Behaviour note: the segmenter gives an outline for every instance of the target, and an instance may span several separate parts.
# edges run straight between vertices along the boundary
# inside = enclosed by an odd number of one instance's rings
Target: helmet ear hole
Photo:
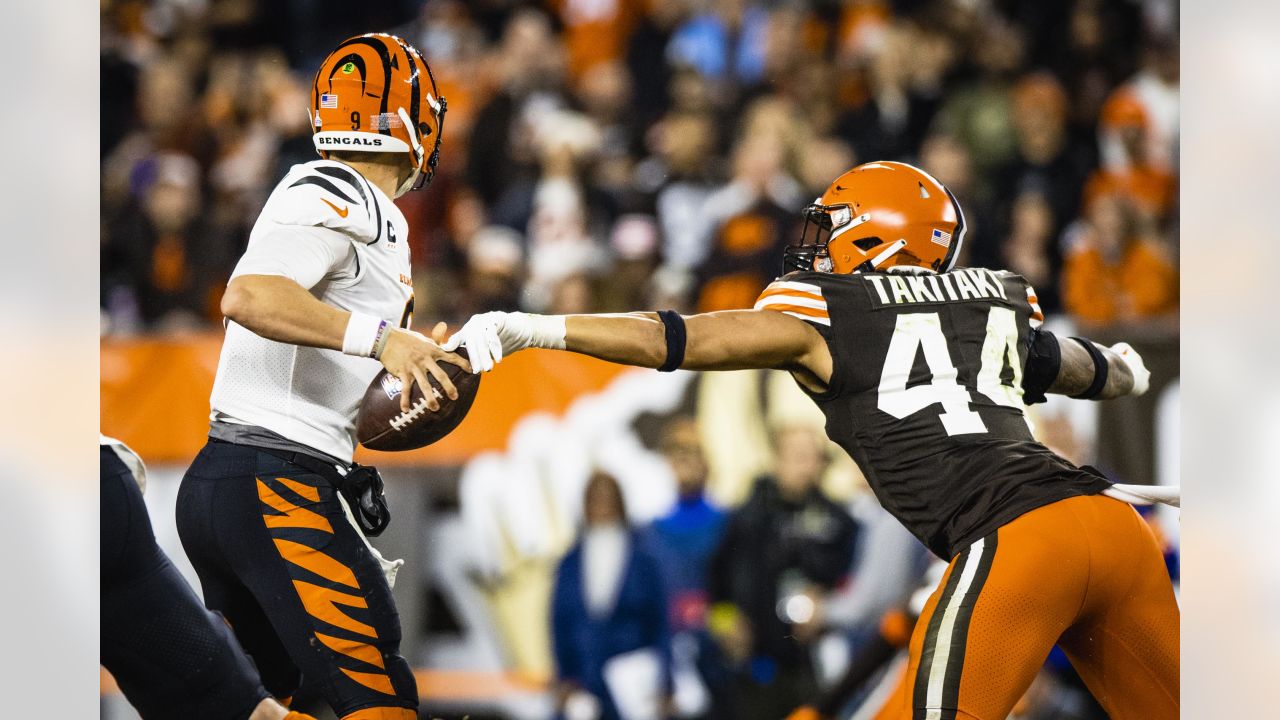
[[[868,251],[877,246],[883,244],[883,240],[877,237],[866,237],[854,241],[853,244],[864,252]]]

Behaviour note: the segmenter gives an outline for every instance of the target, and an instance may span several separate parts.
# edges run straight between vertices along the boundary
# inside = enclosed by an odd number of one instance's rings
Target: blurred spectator
[[[842,49],[840,59],[857,71],[855,84],[842,88],[847,106],[837,122],[838,133],[850,143],[857,157],[864,159],[903,160],[914,151],[932,121],[941,100],[942,81],[954,58],[950,40],[937,35],[925,35],[914,25],[901,23],[882,25],[875,17],[877,10],[866,9],[859,13],[864,19],[856,22],[867,26],[868,37]]]
[[[781,273],[781,250],[799,231],[798,211],[802,203],[799,184],[785,171],[789,114],[785,106],[766,100],[757,101],[756,112],[748,117],[749,132],[734,149],[734,178],[707,199],[704,210],[712,225],[710,250],[697,268],[699,295],[697,307],[700,312],[749,308],[765,285]]]
[[[991,17],[980,23],[976,32],[969,38],[973,60],[978,72],[975,78],[950,95],[939,111],[934,123],[934,129],[951,135],[966,146],[979,177],[985,177],[1012,159],[1015,152],[1012,111],[1012,88],[1017,72],[1023,65],[1026,40],[1017,27],[997,17]]]
[[[1037,290],[1042,309],[1055,314],[1061,307],[1057,285],[1062,259],[1055,240],[1079,211],[1081,185],[1092,161],[1093,154],[1087,143],[1070,135],[1068,125],[1068,97],[1060,82],[1048,73],[1038,72],[1023,77],[1013,89],[1013,123],[1016,147],[1012,160],[1000,170],[996,180],[1001,207],[998,213],[1004,239],[998,255],[988,266],[1009,269],[1026,277]]]
[[[1176,167],[1179,120],[1179,50],[1176,37],[1153,37],[1147,45],[1142,69],[1125,84],[1113,91],[1102,111],[1099,127],[1099,139],[1104,167],[1109,170],[1122,169],[1139,161],[1165,173]],[[1140,147],[1135,148],[1131,135],[1136,125],[1142,132]]]
[[[639,128],[631,111],[633,88],[630,76],[622,64],[612,62],[596,64],[586,71],[578,83],[576,95],[586,117],[590,119],[600,136],[590,182],[613,194],[619,194],[630,182],[633,152],[638,142]]]
[[[691,417],[677,417],[665,429],[660,449],[675,475],[678,495],[676,507],[668,514],[654,521],[649,531],[649,538],[664,575],[669,617],[673,635],[673,656],[678,672],[693,673],[703,692],[692,697],[681,707],[682,696],[676,698],[680,717],[731,718],[726,673],[722,659],[707,629],[707,581],[710,559],[720,542],[726,519],[726,513],[710,503],[705,494],[708,472],[695,420]]]
[[[475,233],[469,244],[467,258],[468,267],[466,296],[471,302],[465,313],[472,314],[517,307],[524,266],[522,240],[520,234],[509,228],[498,226],[486,226]]]
[[[477,112],[466,151],[466,176],[470,185],[487,205],[497,202],[507,188],[515,182],[528,179],[536,170],[536,155],[531,144],[532,136],[528,113],[539,108],[558,108],[566,105],[561,86],[563,79],[563,52],[555,41],[548,17],[536,10],[526,9],[514,14],[505,28],[495,59],[501,79],[501,89]],[[441,154],[451,152],[447,147]]]
[[[625,51],[625,44],[642,0],[550,0],[548,4],[557,9],[564,28],[564,39],[568,56],[568,68],[571,77],[582,78],[598,66],[619,60]]]
[[[817,695],[818,688],[809,646],[821,624],[821,609],[817,600],[843,580],[851,565],[858,527],[846,511],[824,495],[818,486],[828,462],[827,444],[820,431],[805,425],[782,429],[776,434],[777,468],[774,476],[759,479],[747,501],[731,515],[722,541],[711,562],[709,588],[712,605],[711,626],[736,672],[736,717],[745,720],[776,720]]]
[[[1132,202],[1135,208],[1150,220],[1161,220],[1174,202],[1175,185],[1173,176],[1169,171],[1169,160],[1160,161],[1154,153],[1170,151],[1152,140],[1157,134],[1152,125],[1152,118],[1141,102],[1130,92],[1119,92],[1111,97],[1103,108],[1101,122],[1106,134],[1103,144],[1103,151],[1114,156],[1112,162],[1097,170],[1089,179],[1085,189],[1085,204],[1091,204],[1098,196],[1111,193],[1122,193]]]
[[[162,323],[170,328],[200,326],[216,316],[222,289],[236,260],[237,246],[209,217],[200,214],[199,169],[195,160],[182,154],[163,153],[137,168],[138,199],[126,205],[112,224],[102,251],[103,291],[111,308],[126,306],[140,308],[140,320],[147,323]]]
[[[822,195],[833,180],[857,164],[852,149],[849,144],[837,137],[828,135],[815,138],[812,142],[810,151],[803,154],[798,160],[800,164],[799,177],[805,197],[818,197]]]
[[[612,266],[609,272],[609,281],[600,288],[595,307],[603,311],[626,312],[650,306],[650,281],[657,263],[659,246],[657,225],[653,217],[643,214],[630,214],[619,217],[613,227],[609,243],[612,260]]]
[[[748,86],[760,80],[764,70],[764,48],[768,22],[768,12],[758,5],[747,0],[711,0],[703,4],[705,11],[690,18],[676,30],[668,46],[668,57],[673,64],[692,67],[705,76],[725,85],[735,82]]]
[[[626,57],[627,69],[633,81],[635,118],[640,127],[648,127],[668,110],[670,101],[669,92],[673,75],[673,67],[666,62],[666,50],[673,32],[688,13],[687,3],[680,0],[658,0],[644,3],[645,9],[637,23],[629,40]]]
[[[1177,309],[1178,293],[1177,273],[1164,248],[1150,236],[1145,224],[1126,196],[1112,193],[1095,198],[1085,219],[1072,233],[1074,245],[1068,252],[1063,274],[1063,293],[1066,310],[1086,328],[1095,328],[1152,319],[1173,313]]]
[[[598,471],[588,481],[584,495],[584,527],[580,538],[563,558],[556,572],[552,603],[552,640],[556,665],[557,707],[562,716],[574,717],[582,706],[597,707],[599,720],[621,720],[615,694],[620,691],[656,698],[659,709],[670,705],[670,642],[661,571],[657,561],[628,524],[622,491],[615,478]],[[652,673],[630,673],[620,663],[637,658],[648,658]],[[623,675],[632,687],[619,687]]]
[[[872,493],[868,491],[858,494],[848,506],[849,513],[856,521],[860,530],[849,582],[827,597],[823,605],[823,620],[830,627],[843,630],[849,634],[854,651],[874,633],[884,614],[895,608],[921,584],[924,573],[932,558],[927,549],[881,506]]]
[[[705,258],[712,229],[711,220],[705,210],[707,200],[716,189],[713,158],[717,141],[717,133],[714,119],[706,113],[680,113],[667,116],[650,131],[650,140],[655,152],[637,168],[637,181],[643,191],[652,188],[653,204],[663,237],[663,253],[667,266],[689,273]]]
[[[1020,274],[1036,289],[1038,297],[1044,297],[1042,308],[1045,312],[1054,313],[1060,308],[1060,304],[1055,267],[1055,217],[1048,198],[1044,192],[1034,186],[1026,189],[1015,197],[1010,210],[1009,229],[998,260],[993,266]]]

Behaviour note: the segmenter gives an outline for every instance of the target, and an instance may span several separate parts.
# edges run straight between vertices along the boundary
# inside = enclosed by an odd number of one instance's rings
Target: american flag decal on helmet
[[[320,107],[323,109],[337,109],[338,98],[336,94],[327,93],[320,95]]]
[[[949,247],[951,243],[952,235],[935,228],[932,232],[931,241],[944,247]]]

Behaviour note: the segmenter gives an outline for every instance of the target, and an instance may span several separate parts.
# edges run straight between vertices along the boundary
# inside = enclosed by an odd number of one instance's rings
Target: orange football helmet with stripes
[[[859,165],[840,176],[804,213],[805,221],[800,243],[786,248],[784,259],[785,270],[812,270],[845,274],[862,271],[882,270],[895,266],[916,266],[939,272],[949,271],[954,265],[964,238],[966,227],[962,210],[954,195],[939,181],[921,169],[905,163],[884,161]]]
[[[399,37],[383,33],[373,33],[345,39],[322,63],[314,79],[310,108],[314,144],[321,157],[328,159],[328,152],[403,152],[409,154],[412,171],[396,192],[397,197],[407,191],[425,186],[431,179],[438,161],[446,102],[439,94],[429,67],[420,52]]]

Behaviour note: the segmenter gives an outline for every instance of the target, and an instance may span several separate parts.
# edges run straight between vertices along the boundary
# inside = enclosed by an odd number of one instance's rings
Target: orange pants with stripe
[[[1029,512],[974,543],[954,558],[915,626],[909,648],[909,665],[900,684],[876,720],[1004,720],[1033,681],[1055,643],[1060,645],[1085,683],[1113,720],[1170,720],[1179,717],[1179,611],[1160,548],[1151,529],[1130,505],[1101,495],[1068,498]]]

